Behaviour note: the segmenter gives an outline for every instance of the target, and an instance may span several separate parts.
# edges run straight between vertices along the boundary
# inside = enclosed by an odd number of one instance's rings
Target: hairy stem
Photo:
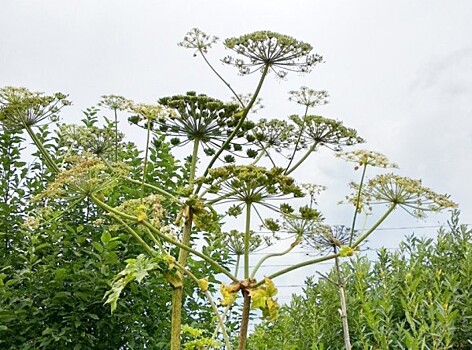
[[[207,291],[209,290],[202,290],[209,302],[216,317],[217,317],[218,325],[216,329],[217,331],[220,327],[222,330],[223,336],[225,343],[226,349],[231,350],[231,347],[229,339],[223,319],[218,310],[216,304],[215,304],[211,295],[212,294]],[[197,285],[199,285],[199,281],[197,277],[187,269],[177,262],[175,262],[176,266],[185,274],[189,276]],[[215,334],[214,337],[216,336]]]
[[[242,289],[243,299],[243,307],[241,321],[241,325],[239,339],[238,350],[246,350],[247,335],[248,331],[249,318],[250,314],[251,298],[249,294],[249,291],[244,288]]]
[[[238,254],[236,260],[234,275],[236,277],[237,277],[240,264],[241,257],[242,256]]]
[[[179,203],[178,198],[163,189],[147,183],[145,182],[144,181],[144,186],[155,191],[160,194],[167,198],[175,201],[178,203]],[[133,183],[139,185],[143,185],[143,183],[142,181],[133,179],[129,177],[124,177],[125,180],[131,183]]]
[[[139,234],[128,225],[118,216],[112,213],[112,217],[124,227],[129,234],[139,243],[150,256],[154,256],[155,255],[155,251],[141,238]]]
[[[318,258],[305,261],[291,266],[274,273],[268,276],[266,278],[273,279],[280,276],[297,269],[307,266],[326,261],[331,260],[339,256],[339,253],[335,254],[333,254]],[[254,287],[258,287],[264,283],[264,280],[257,282],[254,286]]]
[[[172,313],[171,324],[171,350],[180,350],[181,337],[181,319],[182,315],[183,293],[183,283],[182,285],[173,289],[172,294],[172,308],[171,315]],[[193,219],[193,212],[192,208],[188,208],[188,211],[184,227],[182,241],[181,240],[182,245],[186,246],[190,245],[191,238],[191,234]],[[185,268],[187,261],[188,255],[188,251],[181,248],[179,254],[177,261],[179,265]]]
[[[181,329],[182,317],[183,291],[184,285],[182,285],[174,288],[172,292],[171,331],[171,350],[180,350],[181,344]],[[189,206],[186,206],[186,215],[182,238],[181,245],[190,248],[193,219],[193,208]],[[191,162],[189,178],[189,185],[193,187],[194,178],[195,178],[197,158],[198,158],[199,138],[194,138],[193,151],[191,157]],[[187,262],[189,251],[180,247],[177,263],[185,269]]]
[[[341,276],[339,262],[339,257],[335,257],[335,268],[337,276],[337,281],[336,285],[337,285],[340,296],[340,315],[342,323],[343,333],[343,337],[346,350],[351,350],[352,347],[351,344],[349,332],[349,327],[347,315],[347,306],[345,294],[344,282]],[[337,251],[336,247],[334,247],[334,253],[338,252]]]
[[[250,236],[250,232],[251,210],[251,203],[246,203],[246,219],[245,217],[246,223],[244,239],[244,278],[247,279],[249,278],[249,254]]]
[[[24,124],[24,126],[27,132],[38,149],[42,155],[44,159],[45,164],[51,172],[55,173],[59,173],[59,169],[57,165],[53,160],[41,141],[36,135],[33,131],[29,125]]]
[[[195,138],[194,140],[192,156],[191,160],[191,164],[189,178],[189,182],[192,187],[193,185],[193,184],[196,172],[196,166],[198,158],[198,153],[199,145],[200,143],[198,138]]]
[[[164,241],[165,241],[177,247],[188,251],[188,252],[193,254],[208,262],[209,264],[219,272],[224,274],[233,281],[236,282],[238,281],[230,272],[217,263],[217,262],[206,255],[169,237],[162,233],[151,224],[147,221],[142,221],[141,224],[147,228],[154,234],[155,234]],[[117,210],[103,202],[94,195],[91,195],[91,198],[94,203],[103,209],[112,214],[114,214],[120,217],[134,222],[138,222],[138,218],[135,216],[127,214]]]

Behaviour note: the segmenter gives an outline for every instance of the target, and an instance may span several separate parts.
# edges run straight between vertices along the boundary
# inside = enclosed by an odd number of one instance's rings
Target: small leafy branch
[[[322,146],[335,151],[364,142],[354,129],[344,126],[342,122],[309,113],[311,108],[326,103],[327,93],[303,87],[298,91],[290,91],[290,100],[303,107],[303,114],[281,119],[254,119],[252,112],[257,109],[265,80],[271,74],[284,79],[289,72],[307,73],[323,59],[312,51],[312,46],[285,35],[267,31],[261,31],[225,40],[224,45],[236,55],[223,58],[222,62],[236,67],[241,75],[259,74],[259,81],[250,95],[237,94],[228,82],[214,67],[207,56],[209,49],[219,40],[193,28],[179,45],[193,50],[229,89],[237,103],[228,103],[194,92],[160,98],[157,104],[137,104],[118,96],[104,96],[99,105],[114,111],[113,133],[102,133],[91,123],[84,129],[61,125],[60,133],[74,135],[73,142],[62,144],[63,154],[52,154],[32,129],[40,122],[55,117],[62,107],[70,104],[63,93],[47,96],[19,88],[0,89],[0,120],[4,128],[25,129],[38,149],[46,166],[55,179],[39,198],[45,202],[56,200],[69,202],[90,201],[111,219],[121,232],[125,232],[135,239],[145,253],[127,261],[125,269],[117,275],[105,297],[113,312],[124,288],[134,280],[140,283],[151,273],[161,274],[169,284],[172,294],[170,350],[181,349],[182,319],[185,280],[190,279],[206,297],[214,312],[227,349],[231,349],[231,341],[224,323],[226,312],[222,315],[213,299],[209,281],[219,275],[226,280],[220,286],[222,306],[230,307],[239,293],[244,297],[239,328],[238,350],[245,349],[251,307],[262,310],[263,317],[273,321],[278,313],[277,290],[272,279],[302,267],[333,259],[338,263],[339,258],[354,255],[361,245],[396,208],[401,207],[417,216],[455,206],[445,195],[438,195],[417,181],[391,174],[380,175],[366,181],[367,166],[391,166],[386,158],[376,152],[356,151],[339,155],[362,169],[361,182],[352,186],[354,193],[346,199],[354,205],[354,217],[350,231],[326,226],[320,211],[314,207],[321,187],[313,185],[300,186],[292,175]],[[126,152],[118,126],[117,110],[131,113],[129,121],[145,130],[146,140],[143,163],[120,163],[120,155]],[[330,250],[328,254],[301,262],[261,278],[258,274],[259,269],[268,259],[287,254],[302,243],[318,247],[326,243]],[[265,255],[251,271],[249,261],[251,252],[271,240],[255,232],[256,225],[262,225],[275,233],[291,233],[294,239],[285,250]],[[196,242],[203,237],[224,243],[237,258],[234,272]],[[170,155],[175,146],[187,149],[191,156],[178,160],[172,154],[164,166],[173,170],[171,175],[152,173],[157,158],[153,148]],[[369,229],[356,230],[356,216],[376,204],[387,204],[387,209]],[[184,327],[184,332],[195,338],[186,344],[186,348],[216,346],[217,330],[211,340],[198,331]],[[120,198],[116,191],[127,185],[140,185],[135,198]],[[198,276],[198,269],[193,269],[192,260],[201,262],[212,268],[214,276]],[[243,228],[224,222],[228,216],[243,217]],[[309,195],[308,204],[294,209],[290,201]],[[89,138],[94,133],[101,136],[95,145]],[[237,276],[240,263],[244,272],[242,278]],[[343,283],[339,278],[337,283],[342,293]],[[350,336],[346,326],[345,339]],[[344,310],[340,317],[347,318]],[[276,219],[267,216],[269,211]]]

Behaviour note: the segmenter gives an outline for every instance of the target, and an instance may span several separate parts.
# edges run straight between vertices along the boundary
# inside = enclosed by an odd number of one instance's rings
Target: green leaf
[[[99,252],[102,253],[104,249],[102,245],[100,243],[96,242],[92,242],[93,247]]]
[[[102,233],[101,237],[101,241],[105,246],[111,239],[111,235],[109,231],[106,231]]]

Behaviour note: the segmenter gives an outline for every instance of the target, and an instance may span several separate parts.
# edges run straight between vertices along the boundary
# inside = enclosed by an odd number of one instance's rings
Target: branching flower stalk
[[[219,40],[216,36],[211,36],[205,33],[198,28],[194,28],[186,34],[182,42],[181,41],[178,45],[182,47],[196,50],[194,53],[194,57],[199,53],[204,60],[207,65],[213,72],[228,88],[241,105],[245,107],[243,102],[237,93],[218,71],[217,71],[209,61],[206,56],[209,48],[215,43]]]
[[[262,88],[265,79],[269,71],[269,66],[265,66],[261,74],[258,84],[252,97],[244,110],[243,108],[242,115],[238,118],[240,118],[232,133],[228,137],[226,141],[224,142],[220,148],[215,154],[208,164],[206,169],[203,174],[203,176],[206,176],[217,160],[230,143],[235,137],[246,119],[252,107],[257,100],[257,98]],[[199,184],[196,189],[197,194],[201,188]]]
[[[114,116],[115,141],[115,146],[114,161],[117,162],[118,160],[118,111],[124,111],[130,109],[133,104],[132,101],[125,98],[121,96],[113,95],[103,95],[98,105],[103,106],[113,110]]]
[[[164,241],[173,245],[183,250],[185,250],[206,261],[219,272],[224,274],[233,281],[236,282],[238,281],[229,271],[224,268],[214,260],[206,255],[188,246],[186,246],[161,232],[148,221],[146,220],[141,220],[136,216],[128,214],[111,207],[102,201],[95,195],[91,195],[91,199],[93,200],[95,204],[103,209],[107,212],[121,218],[128,220],[132,222],[138,222],[148,229],[154,234]]]
[[[254,279],[257,272],[264,262],[270,258],[283,256],[287,254],[292,251],[295,247],[297,247],[302,240],[302,237],[299,236],[292,242],[288,248],[281,252],[268,254],[262,258],[260,260],[256,265],[253,270],[250,279]]]
[[[326,91],[316,91],[307,87],[301,87],[299,91],[290,91],[290,96],[289,100],[294,101],[299,104],[305,107],[304,113],[302,119],[305,120],[308,114],[309,108],[321,105],[328,104],[327,100],[328,94]],[[297,152],[299,149],[302,138],[305,128],[305,122],[300,129],[294,147],[292,154],[289,159],[289,163],[286,167],[286,172],[288,172]]]

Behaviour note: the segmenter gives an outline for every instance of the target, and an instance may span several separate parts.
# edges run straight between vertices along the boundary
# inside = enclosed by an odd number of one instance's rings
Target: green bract
[[[267,67],[275,73],[279,78],[284,78],[288,71],[293,71],[303,73],[309,72],[316,64],[322,62],[322,56],[310,54],[312,47],[311,45],[295,39],[289,36],[269,31],[258,31],[256,32],[238,37],[226,39],[224,43],[227,48],[232,50],[245,58],[235,58],[228,56],[223,59],[223,62],[237,67],[242,75],[249,74],[261,68]]]

